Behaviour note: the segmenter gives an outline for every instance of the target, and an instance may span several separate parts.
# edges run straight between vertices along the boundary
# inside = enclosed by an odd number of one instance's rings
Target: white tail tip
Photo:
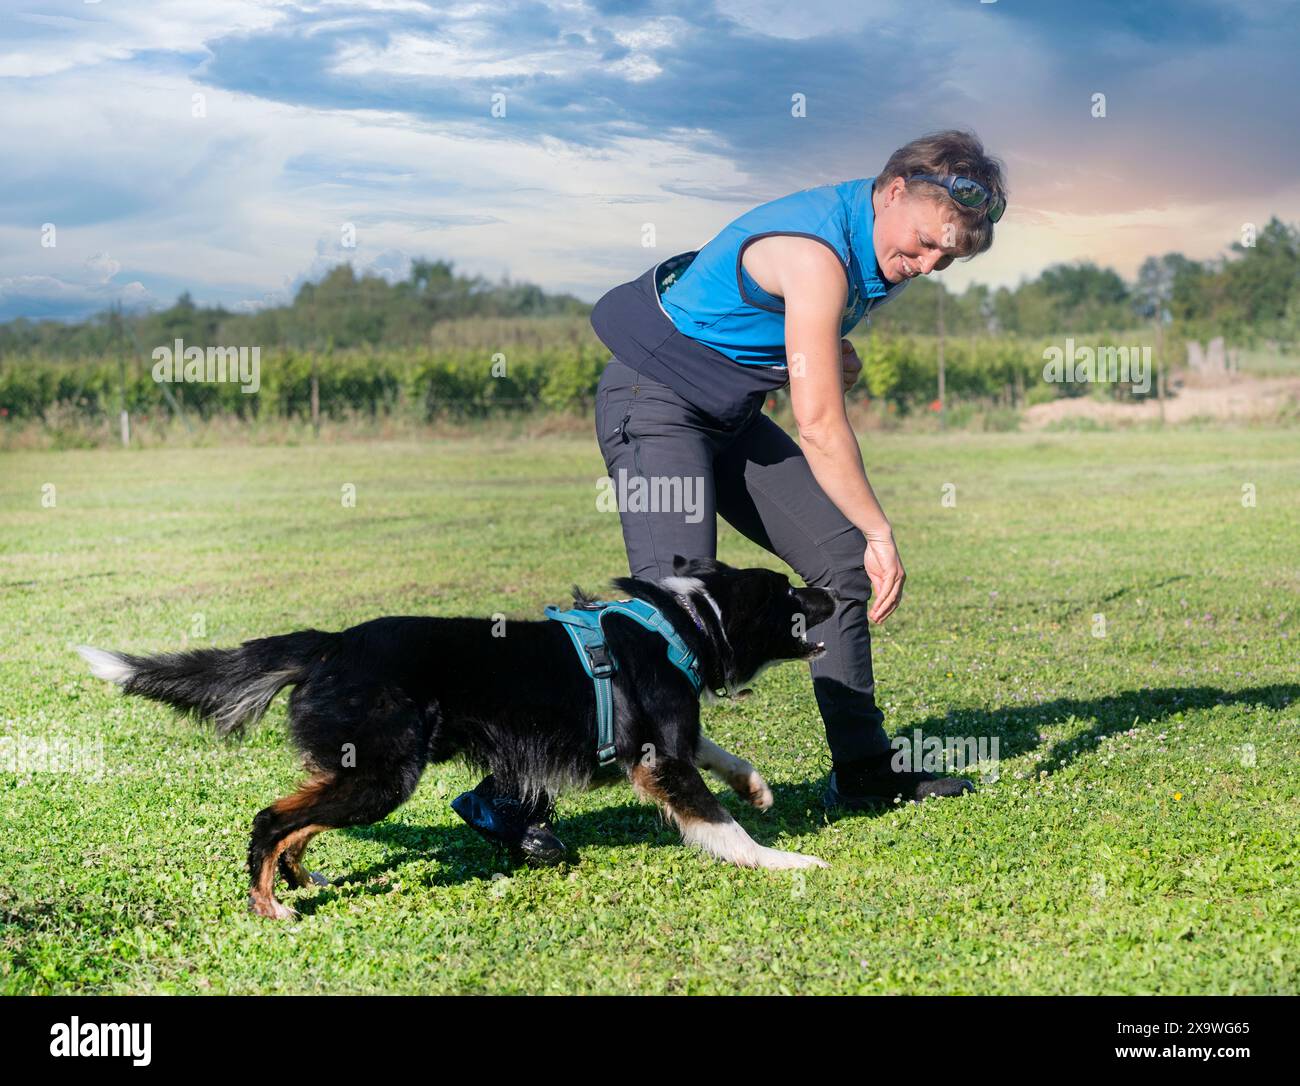
[[[94,676],[121,685],[125,684],[135,673],[135,669],[123,660],[118,654],[88,646],[78,646],[77,651],[87,661]]]

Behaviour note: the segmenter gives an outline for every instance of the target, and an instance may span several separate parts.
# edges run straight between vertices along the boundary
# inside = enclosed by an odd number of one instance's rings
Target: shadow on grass
[[[1037,704],[997,709],[955,709],[942,716],[932,716],[914,726],[925,735],[947,736],[998,737],[1001,758],[1015,757],[1040,747],[1040,728],[1071,719],[1091,724],[1086,730],[1051,747],[1037,768],[1053,774],[1089,750],[1081,743],[1126,730],[1138,724],[1158,723],[1182,711],[1209,709],[1225,705],[1253,705],[1281,711],[1300,700],[1300,684],[1276,684],[1230,691],[1212,687],[1173,687],[1147,688],[1088,699],[1062,698]]]
[[[286,901],[303,915],[310,915],[333,901],[388,893],[383,875],[394,873],[408,863],[436,860],[436,868],[417,877],[418,884],[425,887],[448,886],[479,880],[490,880],[496,872],[509,872],[520,867],[502,850],[481,837],[467,825],[421,826],[391,821],[337,831],[357,838],[380,842],[399,850],[372,865],[346,873],[324,872],[331,877],[331,885]],[[629,786],[614,786],[606,791],[610,804],[600,809],[565,815],[562,802],[554,827],[571,852],[567,867],[580,866],[585,848],[618,846],[683,847],[679,832],[658,815],[656,807],[634,800]],[[773,846],[781,834],[800,834],[823,825],[821,797],[823,782],[772,785],[775,803],[767,813],[754,810],[729,791],[722,791],[720,797],[735,819],[761,844]],[[721,862],[701,858],[701,863]],[[719,790],[721,782],[710,781]]]
[[[1139,592],[1148,595],[1170,585],[1191,579],[1190,575],[1181,574],[1154,581],[1120,587],[1098,600],[1088,600],[1080,604],[1068,605],[1058,616],[1054,616],[1057,621],[1063,621],[1090,610],[1096,611],[1102,605],[1110,603],[1122,598],[1131,593]],[[1058,601],[1044,601],[1050,604]]]
[[[1052,774],[1092,749],[1083,741],[1127,730],[1136,720],[1154,725],[1176,713],[1228,705],[1253,705],[1281,711],[1300,700],[1300,684],[1277,684],[1231,691],[1210,687],[1148,688],[1090,699],[1062,698],[1036,705],[987,710],[956,710],[926,719],[914,727],[924,735],[998,737],[1001,757],[1015,757],[1039,747],[1040,728],[1071,719],[1092,722],[1087,730],[1053,746],[1037,767]],[[389,821],[340,831],[356,837],[383,842],[402,849],[379,863],[334,879],[330,886],[292,903],[305,916],[338,899],[389,892],[381,877],[409,862],[436,859],[438,868],[420,880],[424,886],[448,886],[492,876],[515,866],[505,854],[465,825],[428,827]],[[571,864],[580,863],[583,848],[644,844],[659,847],[682,847],[678,833],[651,806],[633,801],[572,815],[557,817],[556,830],[571,850]],[[822,806],[823,780],[773,784],[774,805],[768,812],[755,811],[726,790],[719,792],[726,808],[757,842],[771,847],[782,834],[804,835],[823,827],[828,817]],[[893,808],[886,806],[854,813],[850,817],[879,817]],[[722,786],[709,778],[716,791]]]

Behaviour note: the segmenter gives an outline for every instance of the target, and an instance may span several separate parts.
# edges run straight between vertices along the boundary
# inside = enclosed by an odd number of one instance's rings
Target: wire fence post
[[[129,414],[127,405],[125,352],[119,349],[119,387],[120,409],[120,434],[123,447],[129,447],[130,441],[130,429]]]
[[[941,428],[946,427],[946,380],[945,357],[944,287],[939,284],[938,305],[938,380],[937,397],[939,405],[939,419]]]

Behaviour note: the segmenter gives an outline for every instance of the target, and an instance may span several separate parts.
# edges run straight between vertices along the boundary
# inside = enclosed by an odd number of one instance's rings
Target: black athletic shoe
[[[930,797],[945,798],[975,791],[974,784],[966,778],[938,776],[934,773],[895,771],[891,765],[893,749],[878,755],[833,767],[823,801],[827,808],[844,808],[850,810],[876,809],[904,801],[919,802]]]
[[[528,806],[513,797],[499,793],[494,776],[489,775],[474,789],[457,796],[451,803],[453,810],[474,829],[492,843],[507,848],[515,858],[534,866],[547,866],[560,863],[567,856],[567,848],[552,830],[553,810],[547,798],[543,795],[535,805]]]

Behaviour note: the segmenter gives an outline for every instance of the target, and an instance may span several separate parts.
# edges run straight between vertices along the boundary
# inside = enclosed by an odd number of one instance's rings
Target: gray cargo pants
[[[890,749],[875,699],[867,611],[870,587],[863,565],[865,537],[824,494],[796,441],[762,411],[760,400],[746,421],[735,430],[725,430],[664,384],[647,379],[614,357],[609,360],[597,387],[596,433],[609,475],[617,487],[621,478],[681,480],[683,500],[667,511],[619,511],[631,575],[654,581],[673,574],[672,556],[716,558],[717,513],[749,539],[783,560],[809,585],[835,589],[841,600],[832,618],[806,632],[809,641],[824,641],[827,653],[808,665],[834,763],[841,764]]]

